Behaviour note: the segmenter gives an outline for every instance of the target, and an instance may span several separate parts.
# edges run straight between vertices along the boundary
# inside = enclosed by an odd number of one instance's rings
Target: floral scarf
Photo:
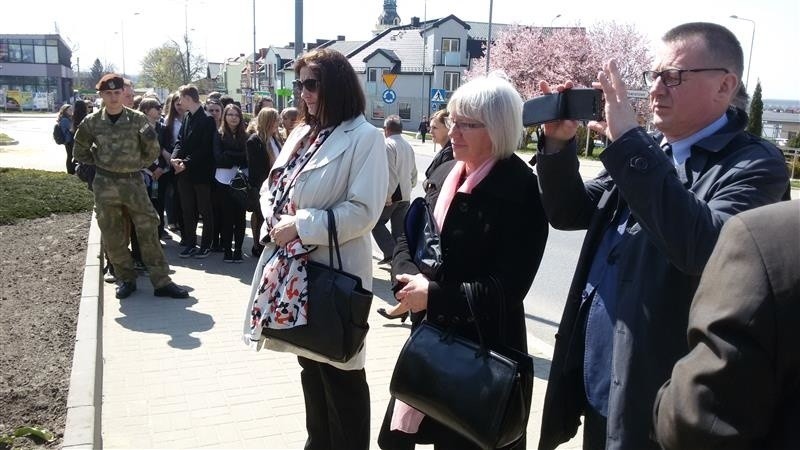
[[[281,247],[277,247],[264,268],[262,277],[251,312],[250,328],[252,337],[260,336],[262,328],[286,329],[307,324],[308,299],[306,266],[308,261],[308,255],[316,246],[305,246],[299,237]],[[292,200],[295,181],[306,164],[333,131],[334,127],[322,131],[316,138],[312,135],[300,141],[284,167],[274,169],[270,182],[273,204],[273,213],[269,220],[268,228],[275,226],[284,214],[295,215],[297,210],[296,204]],[[309,141],[313,142],[303,154],[302,151]]]

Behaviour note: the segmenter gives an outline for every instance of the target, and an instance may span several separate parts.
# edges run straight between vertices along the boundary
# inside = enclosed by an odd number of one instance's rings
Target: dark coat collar
[[[474,192],[506,199],[515,199],[521,197],[520,192],[525,189],[531,175],[532,169],[521,159],[515,153],[509,157],[504,159],[498,160],[485,179],[474,188]]]

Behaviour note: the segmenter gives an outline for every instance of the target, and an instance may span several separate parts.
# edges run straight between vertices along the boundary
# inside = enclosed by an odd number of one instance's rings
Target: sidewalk
[[[212,254],[208,259],[179,259],[177,242],[172,241],[164,248],[178,284],[191,287],[190,298],[180,300],[155,298],[147,277],[138,277],[138,292],[121,301],[114,297],[114,284],[105,284],[103,291],[102,346],[103,350],[102,433],[104,448],[250,448],[301,449],[305,441],[304,403],[299,377],[300,368],[294,356],[265,350],[254,352],[241,343],[241,329],[255,258],[246,258],[243,264],[223,263],[221,254]],[[374,265],[374,298],[367,342],[366,372],[371,394],[371,440],[373,449],[389,397],[389,384],[396,358],[409,333],[410,325],[388,320],[374,312],[377,308],[394,303],[389,287],[388,272]],[[536,362],[533,405],[528,430],[528,447],[535,449],[552,349],[531,337],[529,345]],[[578,449],[581,441],[573,441],[561,448]],[[244,248],[249,248],[249,237]]]

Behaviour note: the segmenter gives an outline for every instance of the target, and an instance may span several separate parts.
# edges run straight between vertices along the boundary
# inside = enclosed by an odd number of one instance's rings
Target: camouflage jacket
[[[76,132],[73,153],[74,159],[81,163],[92,164],[109,171],[118,172],[134,172],[150,165],[159,154],[160,149],[155,130],[149,123],[143,113],[125,107],[121,116],[115,123],[111,123],[105,108],[86,117],[81,123]]]

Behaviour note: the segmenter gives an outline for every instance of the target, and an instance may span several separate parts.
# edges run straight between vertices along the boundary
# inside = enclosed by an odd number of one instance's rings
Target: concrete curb
[[[102,347],[103,281],[102,277],[103,257],[101,247],[101,233],[93,213],[87,244],[87,248],[74,351],[67,402],[67,414],[62,449],[94,449],[102,447],[101,436],[102,359]]]

